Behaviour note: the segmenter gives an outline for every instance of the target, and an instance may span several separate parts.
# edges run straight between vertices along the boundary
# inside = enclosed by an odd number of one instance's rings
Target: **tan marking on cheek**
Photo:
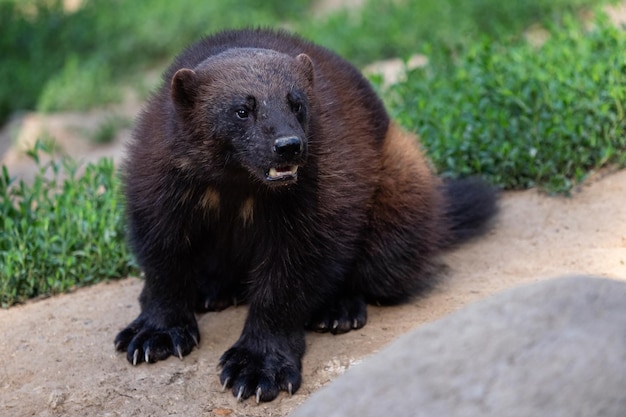
[[[186,189],[182,194],[180,198],[180,201],[181,205],[184,205],[188,203],[191,198],[192,194],[192,189]]]
[[[201,205],[205,211],[214,211],[219,212],[220,206],[220,195],[218,191],[211,187],[207,187],[207,188],[200,201]]]
[[[254,200],[252,197],[248,197],[243,203],[240,210],[240,216],[242,219],[244,227],[252,224],[253,220],[254,210]]]
[[[178,168],[182,170],[189,170],[192,166],[193,164],[190,158],[186,157],[182,157],[174,160],[174,165]]]

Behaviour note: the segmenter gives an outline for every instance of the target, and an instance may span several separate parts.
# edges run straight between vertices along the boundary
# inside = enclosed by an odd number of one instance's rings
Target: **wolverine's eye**
[[[302,109],[302,107],[301,103],[292,103],[291,107],[293,112],[296,113],[300,113]]]
[[[236,115],[239,119],[244,120],[248,119],[249,115],[249,113],[247,110],[243,109],[239,109],[236,111]]]

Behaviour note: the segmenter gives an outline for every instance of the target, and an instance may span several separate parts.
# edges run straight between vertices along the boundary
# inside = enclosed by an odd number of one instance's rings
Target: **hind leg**
[[[439,179],[433,174],[425,157],[417,147],[415,137],[392,125],[387,134],[383,152],[380,182],[371,210],[367,234],[364,239],[363,250],[355,265],[353,280],[354,286],[360,290],[368,303],[394,304],[406,301],[416,294],[433,287],[432,273],[435,257],[445,242],[447,230],[444,222],[443,199],[439,185]]]
[[[417,237],[418,233],[413,234],[408,231],[396,230],[386,230],[381,233],[372,232],[366,248],[355,270],[354,282],[366,303],[380,305],[395,305],[408,301],[417,294],[424,293],[431,289],[436,282],[436,251],[428,245],[428,241],[421,240]],[[419,242],[412,242],[404,237],[417,238]]]
[[[416,146],[416,138],[392,125],[388,131],[382,151],[380,179],[372,204],[360,249],[341,291],[313,314],[307,326],[310,330],[341,333],[364,326],[367,319],[366,303],[385,305],[396,304],[406,301],[416,294],[430,289],[434,283],[433,277],[434,261],[445,240],[446,229],[443,219],[443,197],[439,188],[439,181],[432,173],[425,158]]]
[[[415,295],[432,288],[436,256],[446,241],[447,228],[444,219],[444,202],[439,180],[432,172],[426,159],[417,146],[417,138],[391,124],[382,149],[378,187],[374,195],[358,254],[342,288],[336,296],[315,312],[309,321],[307,328],[317,331],[329,331],[333,333],[341,333],[364,326],[367,319],[366,303],[387,305],[405,302]]]

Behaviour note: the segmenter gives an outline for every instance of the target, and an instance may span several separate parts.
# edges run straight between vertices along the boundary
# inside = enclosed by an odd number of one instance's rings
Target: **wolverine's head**
[[[185,135],[195,142],[198,152],[212,152],[220,155],[225,175],[240,175],[245,172],[253,180],[271,186],[290,184],[297,181],[299,170],[306,164],[308,144],[308,130],[314,78],[314,67],[309,57],[304,54],[294,57],[271,50],[246,48],[234,48],[210,57],[194,68],[182,68],[175,73],[171,81],[171,97],[176,113],[187,131]],[[217,167],[206,167],[212,171]],[[193,169],[203,169],[197,166]]]

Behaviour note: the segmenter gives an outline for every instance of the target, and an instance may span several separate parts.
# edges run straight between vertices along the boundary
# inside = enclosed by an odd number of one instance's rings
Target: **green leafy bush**
[[[485,41],[471,47],[459,57],[457,66],[451,67],[433,65],[413,71],[406,81],[394,87],[388,100],[394,114],[406,126],[417,130],[439,170],[454,175],[480,174],[505,188],[524,188],[539,185],[552,192],[567,192],[574,184],[584,179],[588,172],[610,163],[625,165],[626,158],[626,31],[615,28],[604,18],[599,18],[592,30],[588,30],[572,19],[566,19],[563,25],[551,28],[551,37],[539,48],[522,41],[514,44]]]
[[[447,60],[466,47],[486,36],[492,39],[506,39],[519,38],[524,30],[534,24],[552,21],[563,15],[583,9],[611,2],[606,0],[535,0],[513,1],[491,0],[366,0],[358,11],[348,9],[336,12],[320,20],[302,22],[299,26],[301,32],[347,57],[357,64],[362,65],[385,58],[406,57],[416,53],[424,53],[426,45],[432,45],[432,49],[428,51],[429,58]]]
[[[58,293],[77,287],[109,279],[124,277],[138,271],[124,241],[123,212],[121,205],[120,184],[112,160],[106,159],[82,167],[68,157],[44,163],[38,159],[46,149],[40,142],[31,154],[39,163],[39,172],[32,184],[13,182],[6,167],[2,168],[0,179],[0,305],[6,307],[33,297]]]

